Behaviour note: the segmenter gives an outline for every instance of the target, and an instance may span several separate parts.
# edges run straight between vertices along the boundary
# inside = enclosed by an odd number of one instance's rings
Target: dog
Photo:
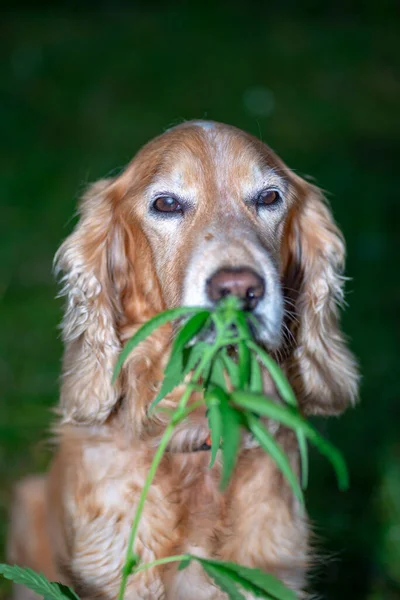
[[[170,129],[144,146],[120,175],[91,185],[80,204],[80,222],[55,255],[56,272],[61,274],[66,305],[62,328],[65,347],[55,456],[47,476],[28,478],[17,486],[10,531],[9,560],[45,573],[50,578],[72,586],[82,599],[112,600],[117,597],[130,529],[144,481],[167,420],[165,411],[149,416],[148,409],[159,389],[173,336],[171,326],[163,326],[132,352],[113,386],[111,379],[118,355],[126,342],[144,322],[165,309],[181,305],[212,307],[227,294],[237,295],[258,322],[257,341],[276,357],[293,385],[303,415],[338,415],[357,399],[358,369],[339,327],[339,308],[343,300],[345,243],[320,190],[291,171],[266,144],[234,127],[209,121],[190,121]],[[234,473],[225,492],[219,490],[221,459],[209,470],[209,453],[203,449],[209,434],[205,408],[199,408],[179,425],[158,470],[145,504],[134,550],[144,562],[183,553],[232,561],[274,574],[300,597],[306,597],[306,575],[313,561],[306,513],[270,456],[244,436]],[[227,597],[194,562],[181,572],[175,562],[131,575],[127,583],[126,598],[148,600],[221,600]],[[293,432],[276,425],[275,436],[299,476],[298,448]],[[180,385],[164,400],[169,407],[176,405],[183,391]],[[264,373],[265,391],[279,399],[268,373]],[[16,596],[27,599],[28,592],[21,588]]]

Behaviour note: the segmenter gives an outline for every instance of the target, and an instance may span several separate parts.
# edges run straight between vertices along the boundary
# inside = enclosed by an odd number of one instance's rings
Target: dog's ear
[[[113,210],[114,195],[119,193],[113,180],[102,180],[91,186],[80,203],[80,219],[75,229],[60,247],[55,257],[55,272],[63,274],[61,281],[63,285],[60,295],[66,296],[65,310],[62,329],[65,346],[60,410],[64,421],[91,423],[104,422],[117,401],[119,393],[118,385],[111,386],[113,370],[121,345],[117,334],[115,284],[110,274],[114,271],[119,279],[126,273],[125,255],[120,227],[116,222]]]
[[[75,229],[60,247],[55,258],[55,271],[62,274],[63,288],[60,295],[66,296],[65,312],[62,327],[65,346],[61,392],[60,411],[64,422],[100,423],[106,420],[121,395],[121,377],[112,385],[112,375],[123,341],[132,335],[137,327],[163,308],[160,289],[155,273],[149,245],[144,234],[128,208],[125,216],[123,207],[128,177],[121,177],[115,180],[103,180],[91,186],[83,198],[80,207],[80,219]]]
[[[345,248],[343,237],[333,220],[325,199],[319,189],[296,177],[298,188],[297,203],[292,207],[286,227],[284,263],[285,267],[284,284],[294,303],[295,319],[291,322],[296,343],[288,362],[288,372],[305,414],[337,415],[350,403],[355,403],[358,387],[358,373],[355,359],[347,347],[339,322],[339,308],[343,301],[343,296]]]

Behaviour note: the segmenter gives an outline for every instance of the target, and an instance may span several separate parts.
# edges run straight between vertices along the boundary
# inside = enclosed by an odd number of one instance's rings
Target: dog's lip
[[[184,454],[189,454],[206,451],[210,451],[212,447],[211,440],[211,434],[208,434],[207,438],[203,441],[197,446],[190,448],[186,449],[178,448],[167,448],[166,452]]]
[[[193,452],[203,451],[207,451],[211,450],[211,446],[212,447],[210,435],[209,435],[206,440],[200,447],[194,449]]]

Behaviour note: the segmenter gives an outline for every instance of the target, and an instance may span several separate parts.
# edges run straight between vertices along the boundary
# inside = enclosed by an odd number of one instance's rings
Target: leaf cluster
[[[162,409],[158,404],[179,385],[186,382],[186,388],[176,409],[170,412],[170,423],[149,472],[132,528],[122,575],[119,599],[123,598],[128,577],[133,573],[168,562],[179,561],[179,569],[185,569],[192,561],[197,561],[217,587],[224,591],[231,600],[244,600],[243,592],[251,592],[254,596],[270,600],[294,600],[296,595],[272,575],[240,565],[188,555],[168,557],[143,565],[133,551],[134,542],[146,494],[172,431],[176,424],[185,419],[199,403],[189,404],[193,391],[200,391],[207,410],[211,439],[211,469],[220,450],[222,458],[221,490],[226,488],[235,467],[243,430],[249,431],[282,472],[299,502],[303,503],[303,492],[308,480],[308,455],[307,442],[312,443],[333,464],[341,490],[348,486],[347,470],[342,456],[301,414],[293,391],[284,373],[266,351],[253,340],[252,329],[257,329],[257,323],[252,315],[241,310],[238,299],[228,296],[213,311],[198,307],[182,307],[168,310],[157,315],[143,325],[127,343],[119,358],[114,373],[114,381],[132,351],[157,328],[171,321],[181,320],[182,324],[173,341],[169,359],[159,391],[150,408],[150,412]],[[48,581],[44,576],[26,568],[2,564],[0,574],[31,589],[47,600],[80,600],[73,590],[59,583]],[[295,431],[301,460],[301,483],[293,471],[288,457],[268,428],[269,420]],[[269,372],[280,398],[280,403],[263,393],[263,369]]]
[[[146,323],[127,343],[116,366],[115,377],[133,349],[159,326],[176,319],[186,317],[186,320],[175,337],[161,387],[150,409],[155,411],[158,403],[183,382],[188,373],[193,373],[187,387],[189,391],[202,390],[207,408],[212,442],[210,468],[214,463],[220,447],[223,459],[221,489],[226,488],[235,465],[243,428],[249,430],[260,445],[270,456],[284,475],[299,501],[303,502],[303,490],[308,484],[308,459],[307,440],[330,460],[336,472],[340,489],[344,489],[348,486],[347,470],[342,456],[327,440],[323,439],[314,427],[302,417],[293,391],[284,373],[263,347],[255,343],[251,330],[251,324],[255,330],[258,325],[252,314],[241,310],[238,299],[229,295],[212,311],[194,307],[182,307],[165,311]],[[293,430],[296,434],[300,453],[302,479],[300,485],[286,455],[265,424],[265,419],[272,420]],[[273,380],[281,400],[281,405],[263,393],[262,367],[266,369]],[[179,405],[178,420],[185,418],[191,409],[187,404],[188,394],[184,406]]]

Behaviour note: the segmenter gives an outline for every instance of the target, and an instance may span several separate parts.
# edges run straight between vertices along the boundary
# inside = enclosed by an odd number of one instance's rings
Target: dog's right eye
[[[157,212],[168,213],[178,213],[178,212],[182,213],[182,207],[180,203],[179,203],[177,199],[171,196],[162,196],[157,198],[153,203],[153,207]]]

